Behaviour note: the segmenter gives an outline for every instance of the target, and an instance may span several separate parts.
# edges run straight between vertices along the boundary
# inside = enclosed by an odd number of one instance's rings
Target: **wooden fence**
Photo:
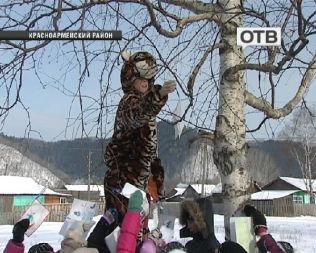
[[[49,213],[50,214],[46,217],[45,221],[52,222],[63,222],[68,214],[70,210],[72,204],[66,203],[68,204],[47,204],[43,206],[48,209]],[[0,215],[0,225],[5,224],[15,224],[16,220],[17,222],[23,214],[27,209],[30,206],[27,206],[23,207],[14,208],[13,212],[1,212]],[[103,214],[105,206],[105,202],[97,202],[96,205],[96,215],[98,215]]]
[[[258,208],[263,213],[268,216],[274,216],[289,217],[305,215],[306,216],[316,216],[316,204],[294,204],[287,201],[278,201],[280,202],[272,201],[252,201],[252,204]],[[68,214],[71,208],[71,204],[51,204],[47,205],[43,205],[49,210],[49,214],[45,221],[54,222],[63,222]],[[28,207],[21,208],[15,208],[13,212],[0,212],[0,225],[7,224],[14,224],[22,215]],[[179,217],[180,211],[180,202],[166,202],[162,204],[164,208],[169,214]],[[96,215],[100,215],[104,213],[105,203],[101,202],[97,202]],[[218,203],[213,204],[214,213],[219,214],[223,214],[222,204]]]
[[[294,204],[294,216],[301,216],[299,215],[308,216],[316,216],[316,205],[314,204]]]
[[[316,205],[314,204],[298,204],[280,201],[252,201],[252,204],[258,208],[261,212],[268,216],[294,217],[297,216],[316,216]]]

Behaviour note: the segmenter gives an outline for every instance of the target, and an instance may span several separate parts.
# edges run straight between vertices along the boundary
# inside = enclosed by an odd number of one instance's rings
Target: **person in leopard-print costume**
[[[124,63],[121,72],[121,83],[124,94],[119,104],[116,115],[113,134],[112,138],[106,149],[105,156],[105,162],[108,169],[106,172],[104,180],[104,187],[106,203],[106,208],[105,212],[88,238],[88,247],[98,248],[99,252],[110,252],[103,239],[114,230],[122,221],[127,210],[128,199],[119,193],[127,182],[145,191],[147,190],[147,185],[151,170],[151,163],[156,156],[157,142],[156,116],[165,104],[168,98],[168,94],[175,90],[176,86],[175,81],[166,81],[163,86],[154,84],[157,67],[154,56],[147,52],[138,52],[133,54],[123,51],[122,56]]]

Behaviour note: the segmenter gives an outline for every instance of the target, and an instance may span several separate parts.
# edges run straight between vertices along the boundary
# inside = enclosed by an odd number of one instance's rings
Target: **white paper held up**
[[[143,201],[142,208],[144,212],[143,216],[147,216],[149,211],[149,204],[146,195],[146,193],[142,190],[131,184],[127,182],[124,186],[121,193],[124,196],[129,199],[132,194],[136,191],[138,190],[142,193],[143,199]]]
[[[179,100],[173,112],[173,122],[174,122],[178,121],[181,117],[182,112],[181,108],[181,104]],[[181,135],[184,127],[184,125],[183,121],[179,121],[181,122],[176,123],[174,127],[175,129],[175,139],[180,138]]]
[[[34,200],[32,204],[26,211],[22,216],[21,219],[26,219],[26,218],[30,220],[30,224],[28,229],[25,233],[28,237],[32,235],[39,227],[43,222],[49,213],[49,212],[38,200]]]
[[[82,200],[78,199],[74,199],[71,209],[64,222],[59,233],[60,234],[64,236],[65,236],[68,230],[72,229],[80,224],[81,221],[88,223],[92,221],[92,220],[95,215],[96,207],[96,203],[89,201]]]

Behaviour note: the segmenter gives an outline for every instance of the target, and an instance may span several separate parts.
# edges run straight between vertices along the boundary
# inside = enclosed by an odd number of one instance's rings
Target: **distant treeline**
[[[18,150],[26,156],[43,166],[48,168],[65,181],[72,182],[75,180],[80,180],[87,183],[89,158],[90,157],[91,178],[94,183],[102,183],[103,177],[106,169],[103,160],[103,155],[108,139],[102,140],[103,139],[90,138],[76,139],[68,141],[47,142],[39,140],[11,137],[0,134],[0,143],[8,145]],[[158,122],[158,141],[159,147],[158,152],[165,170],[167,177],[176,181],[180,181],[181,167],[181,162],[190,154],[191,142],[198,133],[197,129],[184,128],[181,138],[175,138],[173,125],[166,122]],[[298,177],[302,177],[299,167],[291,152],[292,143],[288,141],[271,141],[260,142],[249,142],[249,149],[258,150],[269,156],[274,162],[277,174],[283,176]]]

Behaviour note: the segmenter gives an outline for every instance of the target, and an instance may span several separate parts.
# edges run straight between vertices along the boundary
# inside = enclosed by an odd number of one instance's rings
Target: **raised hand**
[[[30,223],[29,219],[22,219],[15,224],[13,228],[13,241],[16,243],[20,243],[24,241],[24,235],[26,231],[29,227]]]
[[[173,80],[167,80],[169,81],[165,81],[164,85],[162,87],[159,92],[161,97],[163,97],[169,94],[170,93],[174,92],[176,88],[176,82]]]

